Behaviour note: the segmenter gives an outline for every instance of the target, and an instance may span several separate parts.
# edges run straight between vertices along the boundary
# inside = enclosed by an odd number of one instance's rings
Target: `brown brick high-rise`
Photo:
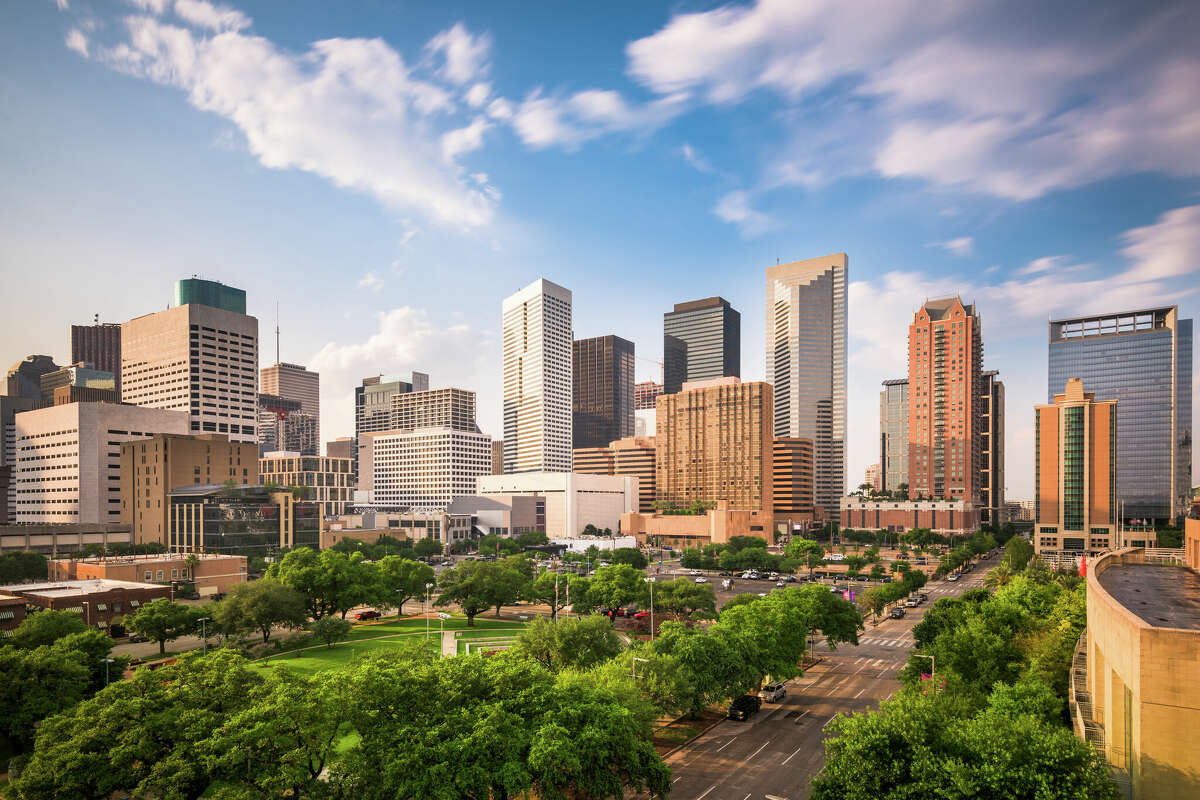
[[[93,325],[71,325],[71,364],[87,363],[96,369],[113,373],[115,381],[115,389],[119,397],[120,387],[122,348],[122,331],[120,323],[97,323]]]
[[[909,497],[941,497],[977,503],[979,499],[981,418],[980,398],[982,363],[981,322],[973,304],[963,304],[959,297],[926,301],[915,315],[909,330]]]

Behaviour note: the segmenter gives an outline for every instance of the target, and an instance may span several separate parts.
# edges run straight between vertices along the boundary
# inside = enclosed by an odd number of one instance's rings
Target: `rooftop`
[[[1118,602],[1149,625],[1155,627],[1200,630],[1200,575],[1187,568],[1173,565],[1128,563],[1111,565],[1097,576],[1102,587]]]
[[[50,598],[80,596],[111,591],[118,589],[163,589],[163,585],[104,579],[88,579],[84,580],[61,580],[9,585],[0,587],[0,592],[22,596],[33,595]]]

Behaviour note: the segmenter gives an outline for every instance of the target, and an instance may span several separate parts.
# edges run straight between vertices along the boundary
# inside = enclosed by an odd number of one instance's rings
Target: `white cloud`
[[[89,42],[87,37],[81,30],[73,28],[68,33],[65,41],[67,48],[79,54],[85,58],[89,57]]]
[[[378,292],[384,285],[384,281],[373,271],[368,271],[356,283],[357,288]]]
[[[465,84],[487,73],[491,47],[491,37],[485,33],[475,37],[460,23],[456,23],[453,27],[440,33],[427,43],[426,50],[432,55],[440,55],[444,61],[440,73],[445,79],[456,84]]]
[[[241,25],[237,19],[220,16],[225,32],[211,36],[143,15],[127,19],[128,40],[94,52],[95,57],[122,71],[185,91],[192,106],[227,119],[239,128],[252,155],[270,169],[299,169],[323,176],[338,186],[369,193],[393,210],[419,212],[440,223],[463,228],[483,226],[493,218],[495,197],[468,182],[458,165],[445,161],[443,148],[444,116],[455,109],[450,93],[438,85],[415,76],[401,55],[380,39],[332,39],[315,42],[303,53],[286,52],[265,38],[230,29]],[[213,7],[216,14],[225,14],[224,7]]]
[[[936,245],[951,254],[956,256],[963,257],[969,256],[973,253],[974,243],[973,237],[968,236],[964,236],[936,243]]]
[[[941,186],[1020,200],[1122,174],[1150,170],[1189,175],[1200,174],[1200,115],[1194,104],[1194,87],[1200,84],[1200,57],[1193,45],[1200,18],[1196,5],[1135,6],[1071,27],[1045,25],[1042,14],[1015,15],[1008,3],[992,0],[971,4],[891,0],[848,4],[829,0],[760,0],[756,3],[674,15],[660,31],[627,45],[627,73],[644,87],[663,95],[687,92],[710,104],[737,104],[756,92],[772,92],[783,99],[781,115],[819,108],[810,119],[798,112],[787,119],[796,147],[780,149],[779,162],[798,161],[797,175],[810,179],[852,173],[865,162],[883,176],[915,178]],[[799,159],[789,150],[812,151],[814,137],[826,137],[834,130],[840,142],[821,142],[820,158]],[[765,183],[770,185],[779,165],[769,163]]]
[[[242,30],[251,26],[251,20],[243,13],[224,5],[211,3],[204,0],[175,0],[174,6],[175,12],[180,18],[191,24],[217,32]],[[157,12],[162,13],[161,3]]]
[[[169,0],[127,0],[134,6],[142,10],[161,15],[165,12]]]
[[[57,7],[60,11],[64,10],[68,10],[69,6],[68,0],[56,0]]]
[[[481,82],[473,85],[467,92],[464,97],[468,105],[473,108],[481,108],[487,101],[491,92],[491,85],[485,82]]]
[[[529,93],[513,113],[513,124],[518,134],[526,145],[535,149],[558,146],[571,150],[588,140],[609,133],[648,133],[664,125],[684,110],[686,95],[669,95],[641,105],[631,105],[616,91],[592,89],[578,92],[568,97],[546,96],[539,87]]]
[[[1025,276],[1060,270],[1066,265],[1067,257],[1062,255],[1056,255],[1037,258],[1015,272],[1014,274],[1018,276]]]
[[[461,155],[477,150],[482,146],[484,133],[492,126],[484,117],[476,117],[470,124],[462,128],[449,131],[442,136],[441,145],[443,158],[448,162],[454,162]]]
[[[753,208],[750,203],[750,199],[746,192],[741,190],[735,190],[724,195],[713,208],[713,212],[719,219],[737,226],[742,236],[750,238],[760,235],[776,227],[777,223],[768,215]]]
[[[492,331],[473,328],[468,323],[440,327],[424,309],[401,307],[374,314],[376,327],[363,341],[345,343],[329,342],[308,360],[307,365],[322,374],[323,427],[330,436],[353,434],[353,407],[346,400],[345,387],[358,384],[363,377],[375,375],[405,375],[414,370],[431,374],[431,385],[459,387],[477,392],[477,414],[481,428],[495,436],[501,436],[498,393],[485,389],[500,385],[498,344]]]
[[[1121,278],[1126,282],[1153,281],[1177,277],[1197,271],[1200,267],[1200,206],[1190,206],[1171,210],[1161,215],[1156,223],[1126,231],[1122,238],[1126,245],[1121,251],[1135,266]]]
[[[685,142],[679,149],[679,153],[686,162],[699,172],[707,174],[711,173],[715,170],[701,154],[691,145]]]

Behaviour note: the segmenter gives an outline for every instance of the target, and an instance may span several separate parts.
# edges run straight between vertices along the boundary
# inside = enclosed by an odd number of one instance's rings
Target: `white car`
[[[707,579],[703,577],[698,577],[694,578],[694,583],[701,584],[708,583]]]
[[[946,580],[949,581],[954,582],[958,581],[960,576],[957,574],[952,574],[947,576]]]
[[[689,570],[688,574],[692,576],[698,576],[702,575],[702,572],[698,570],[692,569],[693,570]]]

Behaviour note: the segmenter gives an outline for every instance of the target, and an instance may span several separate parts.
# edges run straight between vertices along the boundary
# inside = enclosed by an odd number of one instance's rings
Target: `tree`
[[[18,583],[37,580],[46,580],[48,572],[46,557],[42,554],[26,551],[17,551],[0,554],[0,584]]]
[[[511,555],[521,552],[521,546],[516,540],[494,534],[490,534],[481,538],[478,544],[480,553],[488,555],[503,556]]]
[[[612,552],[611,559],[612,563],[617,564],[626,564],[638,570],[643,570],[647,567],[649,562],[640,549],[636,548],[617,548]]]
[[[344,619],[328,615],[310,623],[309,628],[315,638],[326,643],[327,648],[332,648],[333,644],[347,636],[352,627],[352,623]]]
[[[303,626],[307,619],[304,597],[295,589],[271,578],[264,578],[259,580],[235,585],[225,599],[217,603],[213,610],[213,618],[216,622],[219,630],[234,632],[256,630],[262,634],[264,643],[268,642],[272,628],[279,625],[295,628]]]
[[[517,544],[524,548],[548,545],[549,539],[544,531],[528,531],[517,535],[516,540]]]
[[[808,567],[811,576],[813,567],[824,564],[824,549],[820,544],[813,540],[801,538],[792,540],[785,548],[785,553],[787,557],[795,559]]]
[[[669,657],[676,666],[675,673],[683,679],[673,688],[676,694],[672,701],[677,708],[694,716],[718,701],[754,688],[760,679],[740,658],[741,652],[731,637],[717,635],[696,629],[689,629],[676,622],[664,622],[649,650],[656,655]]]
[[[595,615],[553,622],[544,619],[536,619],[518,634],[515,648],[555,673],[567,668],[586,669],[610,660],[620,652],[622,646],[611,625],[603,618]]]
[[[187,634],[194,632],[199,615],[196,609],[163,598],[159,598],[138,608],[135,613],[125,617],[126,628],[159,643],[160,655],[165,654],[165,644]]]
[[[428,592],[427,585],[436,583],[436,578],[433,568],[425,563],[388,554],[378,564],[375,603],[383,608],[397,607],[399,615],[403,616],[403,606],[405,602],[425,596]]]
[[[571,593],[568,588],[571,585],[580,586],[579,581],[587,581],[585,579],[558,573],[544,572],[532,583],[528,596],[532,601],[543,603],[550,606],[552,619],[557,619],[558,612],[567,606],[568,598]]]
[[[419,558],[427,558],[443,554],[443,546],[440,541],[430,538],[424,538],[416,541],[413,547],[414,555]]]
[[[588,600],[592,605],[603,608],[614,609],[636,602],[642,602],[647,593],[644,573],[623,563],[597,569],[588,590]]]
[[[487,609],[515,601],[521,576],[509,567],[499,563],[467,561],[442,573],[439,579],[440,593],[435,605],[442,606],[457,604],[467,618],[468,626],[474,626],[474,617]]]
[[[655,585],[653,589],[655,609],[688,617],[703,611],[702,616],[712,617],[716,615],[716,597],[712,585],[707,583],[697,584],[686,578],[678,578],[671,581]]]
[[[872,612],[877,619],[889,602],[887,594],[882,587],[872,587],[865,590],[862,595],[864,603]]]
[[[61,610],[41,610],[26,617],[14,631],[11,641],[14,645],[26,649],[31,649],[44,645],[49,645],[63,637],[89,630],[81,615],[76,612]]]
[[[872,580],[882,580],[886,574],[886,570],[881,563],[874,563],[870,571],[869,576]]]
[[[360,553],[347,554],[330,549],[319,552],[303,547],[289,552],[268,570],[268,577],[274,578],[300,592],[304,596],[309,618],[316,619],[329,614],[340,614],[343,618],[350,609],[369,600],[375,592],[375,571],[372,564],[367,563]]]
[[[48,646],[42,646],[35,649],[25,649],[17,647],[0,647],[0,672],[5,678],[0,683],[0,731],[17,742],[28,743],[34,738],[34,725],[47,717],[70,708],[82,699],[90,682],[89,669],[75,653]]]
[[[1023,537],[1015,536],[1006,541],[1004,558],[1002,563],[1006,563],[1012,572],[1020,572],[1027,566],[1034,554],[1034,546]]]

